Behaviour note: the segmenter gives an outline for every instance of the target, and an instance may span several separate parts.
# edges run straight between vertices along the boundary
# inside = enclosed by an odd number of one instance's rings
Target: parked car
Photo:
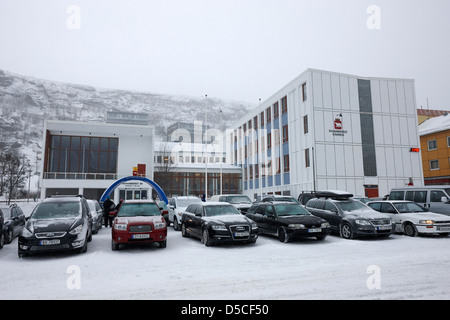
[[[446,215],[430,212],[426,209],[418,204],[411,201],[395,200],[391,200],[389,201],[377,201],[368,203],[368,206],[375,210],[389,215],[395,223],[395,232],[403,233],[408,236],[414,237],[421,234],[439,234],[447,237],[450,233],[450,217]]]
[[[302,191],[302,193],[298,196],[298,200],[302,205],[306,205],[307,202],[311,199],[316,197],[315,192],[313,191]]]
[[[153,200],[127,200],[122,203],[113,222],[111,246],[112,250],[118,250],[121,244],[129,244],[158,243],[160,248],[165,248],[167,244],[167,226],[165,221],[161,214],[158,205]]]
[[[169,219],[168,224],[173,223],[173,228],[178,231],[182,230],[181,229],[181,218],[182,214],[190,204],[202,202],[200,198],[193,196],[181,196],[177,197],[173,197],[168,200],[169,204]]]
[[[202,243],[208,246],[222,242],[229,242],[236,243],[241,242],[256,243],[258,235],[258,227],[256,223],[247,217],[241,214],[232,204],[221,202],[199,202],[201,203],[189,205],[186,210],[182,215],[181,224],[182,222],[182,236],[187,237],[192,236],[201,239]]]
[[[248,196],[240,194],[229,194],[227,195],[215,195],[211,197],[210,201],[226,202],[231,204],[235,206],[242,214],[245,214],[252,204],[252,202]]]
[[[87,199],[87,203],[89,207],[90,213],[92,217],[92,232],[93,234],[97,234],[100,229],[102,229],[104,216],[104,211],[97,200]]]
[[[82,196],[61,196],[59,197],[51,197],[45,199],[35,207],[27,221],[18,239],[18,251],[19,257],[36,253],[56,251],[71,251],[86,252],[88,244],[92,239],[92,219],[87,202]]]
[[[4,245],[5,240],[4,229],[4,219],[2,210],[0,208],[0,249],[2,249]]]
[[[14,237],[18,236],[22,230],[25,224],[25,217],[23,212],[21,208],[16,204],[12,204],[8,206],[1,206],[0,208],[3,212],[4,224],[3,229],[4,227],[4,243],[7,244],[11,243]]]
[[[433,185],[431,186],[426,186],[420,187],[412,186],[396,188],[391,189],[389,196],[389,200],[401,200],[412,201],[417,203],[428,209],[433,212],[438,213],[444,214],[450,216],[450,185],[437,186],[439,185]]]
[[[291,202],[297,204],[301,204],[300,202],[293,197],[292,196],[278,195],[267,195],[262,197],[262,202],[271,202],[276,201]]]
[[[314,216],[303,207],[296,202],[269,202],[254,204],[248,211],[246,216],[257,223],[258,227],[259,233],[263,233],[277,236],[280,241],[286,243],[295,238],[315,237],[319,240],[323,240],[331,232],[330,225],[327,221],[321,218]]]
[[[359,201],[352,199],[352,194],[337,191],[317,192],[317,198],[310,199],[306,204],[306,209],[313,214],[326,220],[330,223],[332,232],[338,232],[342,238],[351,239],[360,236],[369,236],[388,237],[393,233],[395,225],[393,224],[392,220],[388,215],[375,211]]]
[[[170,223],[169,220],[169,207],[164,201],[158,200],[156,202],[160,210],[161,214],[164,218],[167,224],[168,227]]]

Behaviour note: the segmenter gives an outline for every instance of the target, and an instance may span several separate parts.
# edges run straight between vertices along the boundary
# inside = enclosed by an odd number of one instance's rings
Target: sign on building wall
[[[107,114],[106,122],[109,123],[123,124],[142,125],[149,125],[149,121],[148,114],[140,113],[132,113],[122,112],[108,111]]]

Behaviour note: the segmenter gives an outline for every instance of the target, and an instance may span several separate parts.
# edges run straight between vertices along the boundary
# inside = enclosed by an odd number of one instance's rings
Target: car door
[[[264,225],[266,229],[267,233],[273,234],[277,234],[278,226],[278,219],[276,213],[275,207],[271,204],[267,205],[266,204],[264,219]]]
[[[196,207],[197,209],[198,205],[192,204],[190,205],[189,205],[183,213],[182,216],[182,222],[189,231],[189,232],[193,234],[196,232],[194,226],[194,222]]]
[[[429,208],[431,212],[440,213],[448,215],[450,215],[450,204],[448,200],[443,202],[442,198],[448,199],[448,197],[444,192],[443,190],[430,190],[429,193],[429,197],[428,208]]]
[[[402,222],[402,217],[401,215],[395,208],[391,203],[387,202],[382,202],[380,208],[379,212],[389,215],[395,224],[396,231],[401,226]]]
[[[329,222],[332,229],[332,230],[336,231],[339,230],[339,227],[342,220],[343,216],[339,211],[337,207],[330,201],[326,200],[324,204],[323,213],[323,218]]]

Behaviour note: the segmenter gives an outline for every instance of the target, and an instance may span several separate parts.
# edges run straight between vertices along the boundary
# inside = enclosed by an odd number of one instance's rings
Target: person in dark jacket
[[[103,204],[104,210],[104,221],[105,227],[108,227],[108,223],[111,228],[112,226],[113,217],[110,217],[110,212],[116,210],[114,202],[108,197]]]

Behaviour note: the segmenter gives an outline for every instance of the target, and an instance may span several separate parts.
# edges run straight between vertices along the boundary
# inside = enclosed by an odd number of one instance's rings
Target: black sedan
[[[220,202],[203,202],[189,205],[181,217],[182,231],[182,236],[187,237],[192,236],[201,239],[202,243],[208,246],[222,242],[242,242],[255,243],[258,236],[258,228],[255,222],[244,216],[231,204]]]
[[[295,238],[310,237],[315,237],[319,240],[323,240],[331,232],[330,225],[327,221],[318,217],[314,216],[301,206],[291,202],[275,202],[254,204],[245,215],[257,223],[260,233],[263,233],[277,236],[280,241],[285,243]]]
[[[43,252],[64,251],[72,251],[87,252],[87,242],[91,241],[92,237],[92,219],[85,199],[77,196],[68,196],[66,197],[47,198],[35,207],[27,221],[18,239],[18,253],[19,257],[26,255]]]
[[[25,217],[23,212],[20,207],[15,204],[12,204],[8,206],[1,206],[0,209],[3,213],[4,217],[4,243],[8,244],[12,242],[13,238],[19,235],[22,229],[25,224]]]

